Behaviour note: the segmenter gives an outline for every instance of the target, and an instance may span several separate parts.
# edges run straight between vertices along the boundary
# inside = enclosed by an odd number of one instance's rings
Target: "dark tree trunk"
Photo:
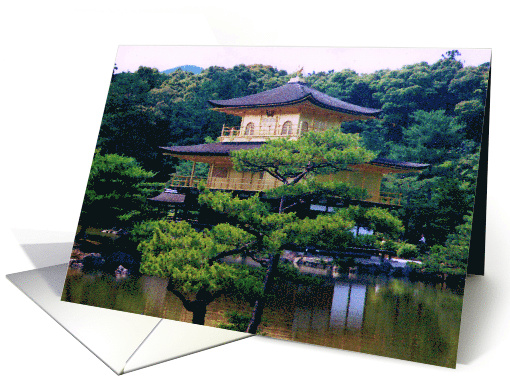
[[[174,288],[172,279],[169,279],[167,286],[167,290],[173,293],[177,297],[181,300],[185,309],[193,313],[192,323],[194,324],[205,325],[205,318],[208,304],[213,301],[215,297],[209,291],[202,289],[197,292],[195,300],[190,301],[180,292]]]
[[[250,322],[246,331],[247,333],[256,334],[258,327],[261,322],[263,311],[265,307],[267,300],[267,296],[273,287],[275,275],[280,257],[280,253],[276,253],[272,258],[264,281],[264,285],[263,294],[260,299],[256,301]]]
[[[193,313],[192,323],[201,325],[205,325],[205,317],[207,309],[208,304],[214,300],[213,294],[206,290],[202,289],[197,292],[196,299],[191,304],[191,309],[190,309]]]
[[[263,292],[262,296],[256,301],[252,314],[250,322],[246,331],[247,333],[256,334],[258,327],[261,323],[263,311],[265,307],[267,301],[267,297],[268,293],[272,290],[274,282],[275,273],[276,273],[280,257],[280,252],[272,256],[271,261],[265,276]],[[285,200],[283,195],[280,200],[279,207],[279,214],[282,214],[284,209],[284,204]]]
[[[207,308],[207,304],[205,302],[201,301],[194,301],[192,304],[194,305],[192,311],[193,315],[192,322],[193,324],[204,325],[205,323],[205,317]]]
[[[84,224],[80,224],[80,228],[79,232],[76,233],[75,238],[75,242],[82,241],[86,240],[87,237],[86,230],[88,227],[88,225]]]

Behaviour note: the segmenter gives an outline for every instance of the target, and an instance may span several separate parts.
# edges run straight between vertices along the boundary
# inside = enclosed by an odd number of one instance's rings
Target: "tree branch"
[[[261,232],[245,224],[238,222],[238,223],[240,226],[240,228],[251,234],[257,238],[257,240],[262,240],[263,234],[262,236]]]
[[[256,252],[254,251],[248,251],[250,252],[246,252],[246,256],[250,258],[257,263],[262,266],[263,266],[263,264],[260,260],[255,257]]]
[[[293,179],[291,183],[292,185],[296,184],[308,174],[313,168],[312,169],[308,169],[308,166],[306,169]]]
[[[233,255],[238,254],[244,251],[256,242],[249,242],[238,248],[232,249],[233,250],[228,250],[221,252],[212,258],[208,261],[209,265],[211,265],[216,261],[222,258]]]
[[[302,199],[300,199],[300,200],[294,203],[283,208],[284,211],[289,209],[290,208],[295,206],[301,204],[305,203],[306,201]]]
[[[191,301],[187,300],[185,296],[180,292],[177,290],[173,288],[173,281],[170,279],[167,286],[167,291],[169,291],[179,298],[183,304],[184,308],[189,311],[193,311]]]
[[[210,303],[211,302],[218,298],[223,294],[226,292],[224,290],[220,290],[211,295],[211,299]]]
[[[278,173],[278,170],[272,171],[267,168],[263,169],[270,175],[283,183],[286,183],[286,179]]]

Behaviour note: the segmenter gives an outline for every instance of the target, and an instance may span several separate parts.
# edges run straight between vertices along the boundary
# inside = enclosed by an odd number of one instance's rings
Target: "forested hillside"
[[[449,51],[432,64],[423,62],[406,66],[398,70],[379,70],[373,73],[363,74],[348,70],[312,73],[305,78],[311,86],[336,98],[362,106],[381,109],[380,119],[363,122],[343,123],[342,131],[360,133],[367,148],[387,158],[432,164],[431,168],[418,175],[389,177],[383,185],[386,191],[403,193],[404,197],[403,207],[397,213],[406,226],[405,239],[416,244],[422,233],[427,239],[427,243],[445,245],[452,242],[451,234],[468,219],[472,210],[485,101],[489,72],[489,63],[475,67],[462,65],[458,51]],[[208,67],[199,74],[178,70],[169,74],[161,73],[156,69],[141,67],[134,73],[118,73],[113,75],[102,122],[97,147],[103,155],[113,153],[135,158],[144,169],[158,173],[154,180],[165,182],[174,170],[176,163],[160,154],[159,146],[198,144],[220,136],[222,124],[234,126],[241,122],[235,117],[210,110],[207,99],[225,99],[253,94],[285,84],[294,74],[264,65],[239,65],[232,68]]]

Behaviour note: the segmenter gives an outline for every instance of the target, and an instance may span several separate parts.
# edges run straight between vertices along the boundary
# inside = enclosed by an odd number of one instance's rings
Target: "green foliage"
[[[388,210],[377,207],[373,207],[375,208],[370,208],[365,212],[364,217],[368,223],[368,227],[376,232],[382,233],[383,235],[387,235],[391,237],[396,237],[404,232],[404,228],[402,224],[401,220],[391,214]]]
[[[350,231],[354,226],[354,222],[344,210],[340,210],[336,213],[319,215],[315,218],[298,219],[294,213],[280,213],[270,212],[268,205],[255,196],[245,199],[240,199],[227,193],[215,192],[206,192],[199,197],[200,201],[216,212],[226,215],[231,224],[236,224],[240,229],[259,237],[257,250],[261,253],[275,253],[283,247],[291,245],[302,247],[313,245],[337,250],[353,242],[353,236]],[[386,214],[382,211],[371,211],[368,219],[373,219],[374,227],[384,233],[393,232],[398,226],[398,219]]]
[[[377,236],[375,235],[359,235],[355,237],[353,244],[353,246],[358,247],[376,247],[381,244],[380,243]]]
[[[270,198],[279,198],[283,197],[298,198],[309,198],[307,199],[322,197],[336,197],[346,199],[365,200],[368,196],[366,190],[358,187],[354,187],[340,182],[318,181],[313,178],[294,184],[284,185],[265,191],[265,195]]]
[[[241,313],[236,311],[225,312],[225,315],[229,323],[218,323],[218,327],[222,329],[235,330],[233,331],[245,332],[251,318],[251,316],[246,314]],[[257,331],[257,334],[261,334],[260,327]]]
[[[142,241],[138,248],[142,253],[142,260],[140,271],[145,274],[170,279],[172,288],[185,295],[193,294],[202,290],[212,294],[235,293],[248,294],[261,287],[260,280],[251,276],[248,270],[213,260],[221,253],[245,244],[252,238],[246,235],[241,234],[237,228],[227,225],[221,225],[210,230],[198,232],[185,222],[174,222],[160,221],[152,226],[153,235],[151,239]]]
[[[477,100],[481,102],[485,102],[487,88],[488,84],[489,68],[483,64],[477,67],[469,66],[471,67],[465,67],[459,70],[449,84],[448,91],[457,95],[459,101]]]
[[[422,257],[422,269],[427,272],[438,273],[442,273],[455,276],[465,276],[467,269],[467,263],[469,255],[469,246],[471,237],[472,223],[473,217],[471,213],[464,217],[464,223],[456,227],[455,233],[450,234],[444,246],[436,245],[431,248],[430,252]]]
[[[396,253],[398,250],[400,246],[400,244],[393,240],[388,240],[384,238],[383,239],[379,245],[381,249],[394,252]]]
[[[169,136],[166,124],[162,122],[152,103],[151,93],[152,89],[158,88],[168,76],[151,68],[141,67],[134,73],[121,73],[113,75],[106,103],[98,139],[97,148],[101,149],[104,154],[117,154],[135,158],[145,169],[161,169],[159,156],[156,149],[167,140],[156,142],[156,138],[164,138]]]
[[[436,166],[421,174],[411,174],[399,177],[393,176],[387,176],[382,187],[391,192],[402,192],[405,203],[402,209],[398,211],[400,219],[405,222],[406,230],[404,238],[413,243],[417,243],[420,236],[424,233],[428,244],[432,246],[436,244],[444,245],[448,235],[454,231],[456,227],[462,223],[463,217],[473,209],[478,169],[479,153],[464,154],[459,158],[455,157]]]
[[[413,244],[406,243],[402,243],[399,247],[397,251],[397,255],[399,258],[408,259],[414,259],[418,257],[419,255],[419,251],[417,246]]]
[[[256,194],[249,198],[242,199],[238,197],[233,197],[232,194],[224,192],[212,192],[207,189],[200,194],[198,201],[203,205],[206,206],[216,212],[224,215],[231,221],[251,232],[256,232],[263,235],[274,229],[278,229],[284,224],[295,219],[295,214],[289,214],[280,216],[270,213],[270,206],[264,202]]]
[[[360,121],[350,121],[342,123],[342,131],[346,133],[354,133],[358,134],[362,137],[364,145],[366,148],[376,153],[382,157],[387,157],[391,151],[392,146],[391,141],[387,138],[390,128],[382,119],[370,119],[372,120]]]
[[[303,248],[307,246],[317,246],[334,250],[338,250],[344,247],[348,244],[352,242],[353,234],[348,231],[354,227],[354,222],[350,220],[342,211],[337,213],[320,215],[313,219],[307,218],[295,221],[289,224],[284,227],[285,237],[286,244],[293,244]]]
[[[455,107],[456,119],[458,123],[465,126],[464,131],[465,137],[476,142],[480,142],[485,112],[484,102],[477,99],[459,102]]]
[[[290,282],[294,284],[315,286],[319,286],[323,284],[323,281],[319,278],[301,273],[297,268],[292,265],[288,264],[278,264],[278,267],[276,277],[276,283],[285,282]]]
[[[147,221],[138,222],[134,224],[130,232],[129,239],[134,242],[138,244],[143,241],[147,241],[151,239],[154,234],[154,230],[159,226],[160,222],[159,220],[145,220]]]
[[[322,132],[309,132],[298,140],[292,140],[283,138],[271,140],[257,150],[239,150],[231,154],[235,171],[266,172],[284,184],[298,183],[303,177],[310,173],[328,173],[346,169],[349,165],[370,162],[376,155],[362,147],[360,137],[356,134],[345,134],[333,129]]]
[[[340,209],[335,213],[321,214],[314,218],[298,218],[295,213],[281,213],[271,212],[267,204],[260,200],[256,195],[246,199],[237,198],[227,193],[206,191],[199,198],[200,202],[217,212],[227,216],[230,223],[235,225],[242,230],[253,235],[258,240],[256,250],[260,253],[268,254],[276,252],[287,246],[297,246],[303,248],[307,246],[316,246],[327,249],[336,250],[361,242],[363,238],[355,239],[351,231],[357,222],[368,228],[373,229],[378,236],[397,237],[403,232],[402,222],[385,209],[379,208],[364,208],[352,206],[347,209]],[[376,239],[369,238],[371,242]]]
[[[175,175],[190,176],[192,172],[193,162],[184,160],[180,160],[178,164],[175,168]],[[199,178],[207,178],[209,169],[209,164],[205,163],[201,163],[197,162],[195,165],[194,177]]]
[[[155,176],[154,172],[147,171],[140,167],[134,158],[130,158],[115,154],[102,155],[97,149],[92,164],[80,218],[80,224],[85,227],[92,226],[99,228],[109,228],[116,226],[129,227],[134,221],[146,219],[153,212],[146,200],[149,196],[162,187],[161,183],[148,183],[147,181]]]
[[[369,208],[358,206],[349,206],[346,211],[347,216],[354,221],[356,226],[368,228],[379,234],[387,236],[390,238],[396,238],[404,232],[404,228],[402,224],[402,221],[386,209],[378,207],[373,207]]]
[[[451,116],[447,116],[443,110],[437,110],[429,112],[420,110],[410,115],[412,123],[403,133],[403,141],[404,145],[394,147],[392,155],[393,158],[405,158],[410,161],[422,163],[438,164],[448,159],[458,157],[462,149],[463,132],[465,129],[464,125],[458,124],[455,118]]]

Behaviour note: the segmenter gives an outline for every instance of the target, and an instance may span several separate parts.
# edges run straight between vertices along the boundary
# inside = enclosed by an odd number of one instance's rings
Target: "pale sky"
[[[239,64],[259,64],[270,65],[280,70],[284,70],[291,73],[304,66],[304,74],[308,73],[333,70],[352,69],[359,73],[371,73],[380,69],[399,69],[403,66],[424,61],[431,64],[439,60],[446,51],[456,49],[461,52],[460,60],[467,66],[471,65],[475,66],[490,61],[491,49],[433,48],[333,48],[311,47],[243,47],[221,46],[119,46],[116,61],[118,72],[136,71],[140,65],[155,68],[161,71],[183,65],[193,65],[205,68],[214,65],[229,68]]]

